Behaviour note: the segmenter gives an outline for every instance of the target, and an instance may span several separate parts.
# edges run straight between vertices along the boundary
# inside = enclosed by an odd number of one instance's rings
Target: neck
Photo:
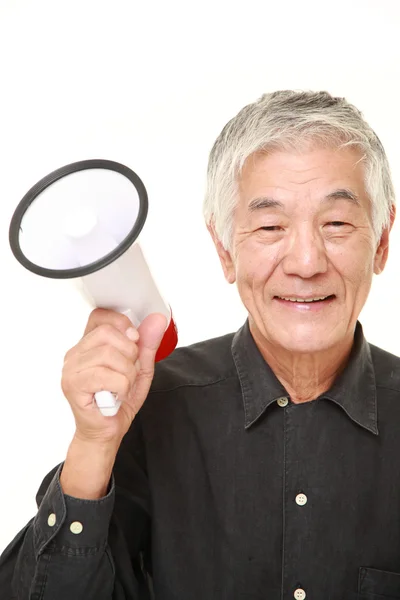
[[[250,330],[260,352],[288,393],[292,402],[297,403],[302,403],[313,400],[328,390],[337,376],[343,369],[350,354],[354,337],[346,338],[340,345],[318,352],[306,354],[292,352],[271,343],[262,335],[251,319],[249,319]]]

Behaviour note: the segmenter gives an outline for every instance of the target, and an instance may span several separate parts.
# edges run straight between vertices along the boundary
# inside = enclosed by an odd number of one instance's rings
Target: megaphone
[[[9,229],[9,240],[12,252],[21,265],[33,273],[49,278],[60,279],[76,279],[77,286],[85,298],[95,307],[112,309],[127,315],[135,327],[139,326],[145,317],[154,312],[166,315],[167,326],[156,356],[156,361],[163,359],[175,349],[178,340],[176,327],[170,307],[159,291],[138,238],[144,226],[148,211],[148,196],[144,185],[138,175],[125,165],[109,160],[95,159],[71,163],[52,172],[35,184],[20,201],[12,217]],[[111,390],[95,392],[96,403],[103,415],[110,416],[117,414],[121,402]]]

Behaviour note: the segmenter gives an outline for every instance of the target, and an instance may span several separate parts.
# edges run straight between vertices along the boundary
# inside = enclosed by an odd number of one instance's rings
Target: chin
[[[284,326],[280,329],[274,329],[269,335],[267,331],[267,337],[273,340],[274,344],[290,352],[297,353],[313,353],[326,351],[343,341],[345,336],[345,332],[342,333],[337,330],[330,330],[325,324],[323,328],[318,327],[300,326],[294,326],[287,330]]]
[[[331,345],[317,340],[313,341],[307,340],[297,340],[292,338],[289,340],[277,340],[277,345],[289,352],[299,354],[313,354],[325,351],[332,347]]]

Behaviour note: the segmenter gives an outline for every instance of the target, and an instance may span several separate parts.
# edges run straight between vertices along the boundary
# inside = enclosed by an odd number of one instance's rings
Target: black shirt
[[[161,600],[357,600],[400,598],[400,359],[366,342],[359,323],[349,362],[330,390],[311,402],[294,404],[260,353],[246,324],[236,333],[175,350],[172,355],[157,365],[151,392],[119,449],[108,496],[90,502],[63,495],[59,482],[60,464],[44,479],[37,496],[39,511],[4,552],[0,564],[0,598],[6,600],[128,600],[154,598]]]

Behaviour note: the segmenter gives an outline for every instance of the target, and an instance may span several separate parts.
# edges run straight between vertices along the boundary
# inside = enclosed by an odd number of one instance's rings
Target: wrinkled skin
[[[211,225],[209,229],[215,243],[227,281],[236,284],[241,298],[248,312],[251,332],[260,350],[290,394],[294,403],[311,400],[330,387],[333,380],[345,363],[351,349],[356,322],[369,293],[373,275],[381,273],[387,261],[389,244],[389,233],[395,216],[393,211],[390,226],[383,232],[380,240],[376,240],[373,232],[370,201],[365,190],[363,164],[356,150],[310,147],[305,153],[279,151],[255,154],[246,161],[239,183],[239,199],[234,218],[232,252],[224,250]],[[280,298],[316,298],[330,296],[328,300],[308,304],[288,301]],[[250,204],[257,199],[268,199],[264,204],[251,210]]]

